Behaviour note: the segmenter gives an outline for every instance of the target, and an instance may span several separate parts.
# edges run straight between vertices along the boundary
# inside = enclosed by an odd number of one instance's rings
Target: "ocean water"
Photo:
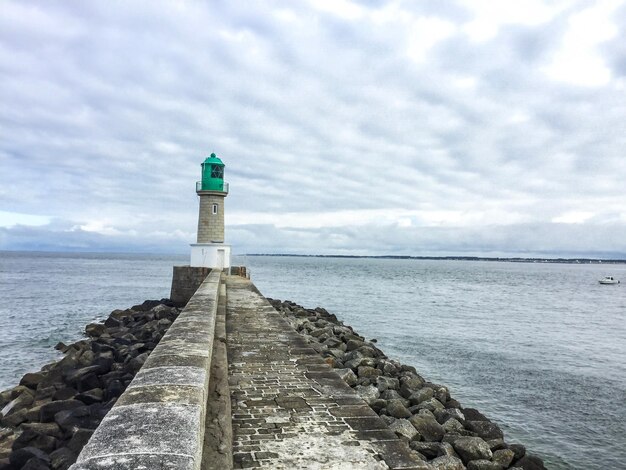
[[[265,296],[292,300],[308,307],[323,306],[368,338],[375,338],[386,355],[416,367],[425,378],[449,386],[452,395],[465,406],[476,407],[502,426],[507,442],[520,442],[544,459],[549,469],[624,469],[626,457],[626,286],[601,286],[596,280],[610,274],[626,283],[626,265],[535,264],[495,262],[349,259],[247,256],[233,261],[248,266],[253,280]],[[104,318],[114,309],[169,296],[172,266],[187,263],[187,256],[23,253],[0,252],[0,389],[15,385],[23,373],[36,370],[58,357],[53,347],[59,340],[68,343],[81,338],[85,324]]]
[[[16,385],[24,373],[37,371],[44,365],[62,356],[53,347],[61,341],[67,344],[82,339],[85,326],[89,323],[105,319],[113,309],[126,308],[149,299],[158,299],[169,297],[173,265],[188,262],[188,257],[174,256],[47,253],[0,252],[0,390]]]

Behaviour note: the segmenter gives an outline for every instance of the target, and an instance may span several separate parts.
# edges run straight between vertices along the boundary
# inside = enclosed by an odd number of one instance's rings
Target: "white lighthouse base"
[[[231,246],[217,243],[199,244],[191,244],[191,255],[190,266],[195,267],[204,267],[220,269],[228,269],[231,265]]]

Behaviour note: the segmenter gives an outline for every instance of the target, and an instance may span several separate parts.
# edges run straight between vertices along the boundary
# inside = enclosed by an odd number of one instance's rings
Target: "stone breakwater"
[[[129,384],[180,312],[168,299],[150,300],[126,310],[114,310],[104,323],[88,324],[85,329],[87,337],[68,346],[59,343],[56,348],[65,354],[59,361],[44,366],[40,372],[25,374],[17,387],[0,392],[0,470],[40,470],[44,469],[65,470],[75,462],[79,453],[101,421]]]
[[[434,470],[496,470],[509,469],[540,470],[545,468],[541,459],[528,453],[523,445],[507,443],[499,426],[475,409],[463,407],[458,401],[451,397],[447,387],[429,382],[418,374],[415,368],[390,359],[375,345],[375,340],[369,341],[322,308],[306,309],[293,302],[268,299],[275,309],[282,313],[290,323],[342,378],[349,386],[353,388],[402,440],[408,443],[411,449]]]

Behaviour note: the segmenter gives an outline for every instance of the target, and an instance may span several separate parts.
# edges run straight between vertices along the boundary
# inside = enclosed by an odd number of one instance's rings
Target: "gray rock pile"
[[[180,312],[168,299],[146,301],[129,309],[113,311],[104,323],[88,324],[85,330],[87,338],[67,346],[60,342],[56,348],[65,354],[59,361],[44,366],[41,371],[24,375],[18,386],[0,393],[0,470],[38,470],[42,469],[65,470],[73,463],[97,426],[132,380],[156,345]]]
[[[475,409],[465,408],[451,396],[447,387],[427,381],[417,373],[415,368],[390,359],[375,345],[375,340],[369,341],[322,308],[306,309],[292,302],[269,299],[274,308],[283,314],[295,329],[306,338],[307,342],[323,356],[349,386],[353,388],[404,442],[435,470],[494,470],[511,469],[540,470],[545,468],[541,459],[526,452],[523,445],[506,443],[501,428]]]

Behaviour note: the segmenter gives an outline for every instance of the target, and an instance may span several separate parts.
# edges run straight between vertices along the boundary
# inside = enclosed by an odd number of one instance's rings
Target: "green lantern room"
[[[201,164],[202,168],[202,178],[200,190],[207,191],[224,191],[224,163],[213,153]]]

